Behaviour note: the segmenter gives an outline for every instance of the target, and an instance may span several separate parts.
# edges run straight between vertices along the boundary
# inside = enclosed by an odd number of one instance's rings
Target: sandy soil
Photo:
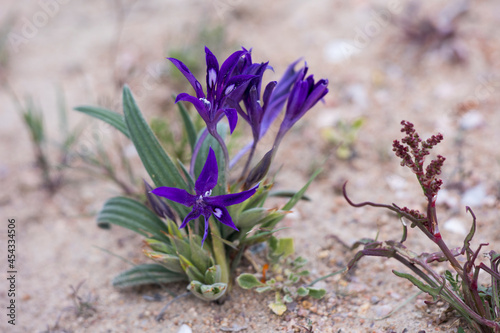
[[[473,245],[489,241],[493,249],[500,239],[500,231],[497,224],[500,126],[499,104],[500,44],[497,28],[500,15],[500,2],[475,0],[459,23],[455,38],[438,49],[405,40],[400,21],[406,1],[273,1],[271,5],[261,0],[248,3],[240,0],[180,1],[68,1],[24,2],[4,0],[0,16],[3,22],[15,18],[10,30],[18,38],[5,41],[11,59],[0,71],[0,77],[18,97],[29,95],[43,108],[49,139],[56,143],[60,135],[57,112],[57,90],[63,89],[68,109],[85,103],[120,109],[120,83],[129,83],[146,117],[167,116],[172,109],[171,94],[180,92],[165,57],[173,51],[192,48],[200,61],[205,42],[199,31],[223,27],[224,35],[215,51],[224,56],[240,46],[253,47],[254,61],[270,61],[276,71],[267,78],[277,80],[288,64],[299,57],[306,59],[312,74],[330,79],[331,92],[286,139],[277,157],[285,166],[277,179],[276,188],[299,189],[312,171],[326,159],[325,170],[308,192],[313,202],[303,203],[283,223],[290,228],[280,234],[295,237],[296,251],[309,259],[313,279],[341,269],[353,255],[335,237],[350,245],[361,237],[398,238],[401,222],[383,210],[350,208],[339,194],[340,185],[348,179],[351,198],[420,208],[424,199],[410,172],[402,168],[390,152],[392,140],[400,137],[400,120],[411,120],[425,137],[439,131],[446,137],[436,150],[447,158],[443,174],[446,191],[439,205],[443,236],[453,247],[460,246],[470,222],[463,205],[470,204],[478,217],[478,232]],[[98,177],[70,169],[64,172],[64,184],[52,197],[41,186],[40,174],[35,165],[30,140],[7,89],[0,90],[0,145],[1,213],[4,226],[0,232],[2,258],[6,257],[7,219],[15,219],[17,236],[16,327],[8,326],[5,314],[7,282],[3,277],[0,282],[1,332],[176,332],[185,323],[195,332],[219,332],[223,328],[247,328],[242,332],[306,332],[297,326],[311,320],[315,332],[455,332],[460,322],[453,316],[443,322],[439,319],[446,307],[441,303],[428,307],[412,285],[390,274],[392,269],[402,269],[396,262],[370,258],[362,260],[353,275],[332,277],[318,284],[329,292],[321,301],[301,300],[281,317],[272,314],[266,305],[274,299],[270,294],[258,295],[235,287],[225,304],[203,303],[189,296],[172,303],[161,323],[153,318],[172,297],[163,289],[148,288],[121,292],[109,285],[113,276],[131,265],[106,252],[110,251],[135,263],[147,262],[140,252],[141,238],[117,227],[107,232],[96,228],[95,216],[106,199],[122,193],[119,187]],[[351,147],[357,154],[349,161],[336,158],[335,147],[317,133],[334,127],[339,120],[349,122],[362,117],[365,122]],[[78,149],[91,147],[96,130],[107,143],[120,134],[91,121],[85,128]],[[83,316],[73,309],[72,290],[82,283],[78,294],[96,309]],[[423,236],[411,229],[407,246],[418,251],[436,251]],[[451,63],[449,55],[457,50],[464,55],[463,63]],[[70,123],[76,127],[85,117],[70,111]],[[145,175],[135,155],[131,157],[137,177]],[[164,287],[177,294],[184,293],[185,285],[175,284]],[[426,11],[436,16],[443,3],[437,3]],[[8,275],[5,258],[0,261],[2,276]],[[158,302],[144,299],[158,294],[164,298]],[[51,147],[50,155],[56,160],[58,149]]]

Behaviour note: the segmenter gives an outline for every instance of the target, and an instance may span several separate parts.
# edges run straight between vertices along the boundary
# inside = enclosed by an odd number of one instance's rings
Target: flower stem
[[[208,134],[208,130],[205,128],[195,146],[193,150],[190,166],[190,174],[194,179],[194,171],[197,157],[200,149],[205,139]]]
[[[215,258],[216,264],[220,265],[221,271],[221,278],[220,282],[228,284],[228,289],[230,289],[229,268],[225,249],[224,244],[221,240],[221,235],[217,225],[214,222],[213,218],[210,218],[209,221],[211,231],[213,236],[212,237],[213,251]]]
[[[256,149],[257,143],[254,139],[252,146],[247,160],[244,168],[241,174],[240,178],[243,179],[249,167]]]
[[[227,175],[229,171],[229,155],[226,144],[225,143],[221,136],[219,135],[217,131],[214,131],[214,132],[210,134],[215,138],[220,145],[224,155],[225,173],[225,175]]]

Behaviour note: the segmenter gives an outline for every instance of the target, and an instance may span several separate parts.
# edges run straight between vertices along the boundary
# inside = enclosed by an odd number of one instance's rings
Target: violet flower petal
[[[215,154],[212,148],[210,146],[206,162],[196,181],[195,185],[195,189],[197,196],[201,195],[205,196],[209,192],[217,185],[218,177],[218,166]]]
[[[205,103],[201,100],[197,98],[186,93],[180,93],[176,98],[175,103],[179,102],[180,101],[185,101],[193,104],[200,115],[204,120],[206,123],[208,119],[209,121],[209,117],[207,109]]]
[[[182,223],[179,229],[184,228],[191,220],[196,219],[201,215],[201,209],[194,209],[189,213],[187,214]]]
[[[240,231],[239,230],[234,223],[227,209],[223,206],[213,206],[213,214],[221,223],[234,229],[238,231]]]
[[[170,200],[181,204],[189,207],[194,205],[196,201],[196,196],[189,193],[185,190],[171,187],[159,187],[151,191],[153,194],[164,197]]]
[[[222,109],[222,110],[225,114],[228,120],[230,129],[230,130],[231,135],[236,127],[238,118],[238,114],[236,110],[237,109],[231,108],[224,108],[226,109]]]
[[[204,223],[205,221],[205,226],[204,233],[201,244],[202,248],[205,240],[206,240],[208,233],[209,223],[208,219],[210,218],[206,216],[205,215]]]
[[[217,59],[213,53],[205,46],[206,58],[206,67],[207,65],[206,73],[207,95],[207,99],[210,101],[214,100],[216,92],[216,88],[217,84],[219,75],[219,65]]]
[[[301,73],[301,71],[295,71],[295,67],[301,60],[301,58],[290,64],[285,72],[282,77],[278,82],[272,93],[267,106],[266,111],[263,117],[260,133],[260,137],[263,137],[267,132],[271,125],[281,112],[287,100],[291,88]]]
[[[248,190],[239,193],[235,193],[216,196],[208,197],[204,198],[204,200],[208,205],[215,206],[229,206],[241,203],[251,197],[256,191],[259,185],[257,185],[252,188]]]
[[[205,96],[201,85],[184,63],[174,58],[166,58],[169,60],[177,67],[190,83],[193,87],[196,93],[197,98],[204,98]]]
[[[246,52],[242,50],[235,52],[228,57],[224,62],[220,68],[219,76],[218,81],[219,87],[221,87],[225,85],[237,64],[239,60]]]

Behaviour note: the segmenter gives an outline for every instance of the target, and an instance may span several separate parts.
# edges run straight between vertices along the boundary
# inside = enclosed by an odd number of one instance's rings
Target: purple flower
[[[263,98],[263,105],[260,101],[260,94],[262,79],[262,77],[266,69],[270,68],[266,62],[261,64],[252,64],[246,68],[246,73],[256,76],[249,83],[246,89],[239,94],[231,97],[228,101],[229,105],[233,106],[237,110],[239,115],[247,121],[251,127],[255,144],[261,138],[261,124],[272,93],[276,85],[275,81],[271,82],[266,86]],[[242,100],[245,107],[245,112],[240,105],[238,99]]]
[[[299,75],[289,95],[285,115],[276,138],[275,141],[275,148],[279,143],[288,130],[310,109],[327,94],[328,80],[322,79],[315,83],[312,75],[305,78],[308,69],[307,65],[301,69],[301,75]]]
[[[214,151],[210,148],[206,162],[195,184],[195,195],[189,193],[183,189],[168,187],[160,187],[153,190],[152,193],[189,207],[193,207],[192,211],[185,216],[180,228],[184,228],[188,222],[203,215],[205,219],[205,229],[202,244],[203,245],[208,233],[208,220],[212,214],[223,224],[232,228],[238,230],[231,218],[226,207],[240,203],[251,197],[256,191],[258,185],[249,190],[237,193],[215,196],[211,196],[213,188],[217,185],[218,177],[218,166]]]
[[[207,94],[205,95],[201,85],[184,63],[174,58],[168,58],[181,72],[195,89],[196,97],[183,92],[177,96],[176,101],[186,101],[193,104],[205,122],[208,130],[213,136],[216,131],[216,125],[225,114],[229,123],[231,134],[237,123],[237,111],[233,108],[228,107],[226,103],[227,97],[236,92],[240,91],[241,86],[245,84],[255,76],[249,75],[234,75],[233,73],[237,64],[241,63],[240,59],[245,57],[250,52],[244,49],[233,53],[226,59],[220,68],[217,59],[209,49],[205,46],[207,70],[206,78]]]

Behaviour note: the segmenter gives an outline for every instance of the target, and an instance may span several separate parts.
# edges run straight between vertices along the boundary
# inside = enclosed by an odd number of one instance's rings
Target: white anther
[[[199,100],[203,102],[206,108],[209,109],[211,106],[210,100],[209,102],[207,99],[203,98],[199,98]]]

